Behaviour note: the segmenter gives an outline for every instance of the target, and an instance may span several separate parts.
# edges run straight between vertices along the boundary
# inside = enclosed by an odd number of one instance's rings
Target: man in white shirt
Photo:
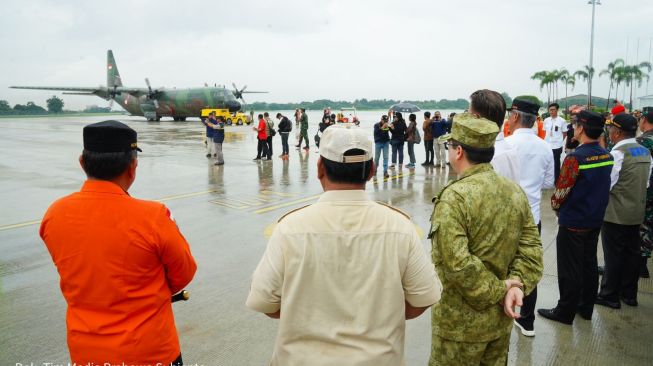
[[[517,149],[505,140],[502,128],[506,110],[506,104],[502,95],[498,92],[486,89],[474,91],[470,97],[470,113],[487,119],[496,123],[500,131],[497,136],[494,148],[494,154],[491,163],[496,173],[519,184],[519,174],[520,160]]]
[[[565,139],[567,135],[568,128],[568,124],[566,120],[558,116],[559,106],[557,103],[551,103],[548,107],[549,117],[544,120],[543,125],[546,135],[545,140],[549,145],[553,153],[554,159],[554,176],[556,183],[560,174],[561,155]]]
[[[281,218],[273,232],[264,255],[253,275],[250,291],[246,304],[249,308],[280,320],[277,340],[270,365],[404,365],[405,320],[417,317],[441,298],[442,286],[414,226],[406,215],[398,210],[372,201],[364,191],[366,182],[374,176],[373,147],[367,132],[344,125],[337,125],[327,128],[321,138],[318,177],[325,191],[317,203],[292,212]]]
[[[541,196],[541,189],[554,188],[554,164],[553,153],[548,144],[537,136],[532,127],[536,121],[539,105],[524,99],[515,98],[509,111],[510,115],[508,121],[512,135],[504,139],[516,148],[519,154],[521,164],[519,178],[519,184],[527,195],[531,208],[534,220],[541,232],[540,206]],[[531,337],[535,335],[534,328],[534,313],[537,297],[537,288],[531,294],[525,297],[521,309],[521,317],[515,320],[515,324],[520,328],[522,334]]]

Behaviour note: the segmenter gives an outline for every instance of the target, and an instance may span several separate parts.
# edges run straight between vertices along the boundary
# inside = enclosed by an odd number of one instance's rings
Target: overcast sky
[[[524,94],[546,95],[530,77],[536,71],[565,67],[572,72],[589,63],[591,7],[586,0],[401,0],[339,0],[139,1],[3,0],[1,9],[0,38],[0,99],[6,99],[12,104],[32,101],[42,105],[53,92],[8,89],[9,85],[92,86],[106,85],[106,49],[112,49],[125,86],[145,87],[144,78],[148,76],[154,86],[177,87],[197,87],[207,83],[248,85],[250,90],[268,90],[269,94],[245,96],[250,101],[290,102],[325,98],[343,100],[387,98],[424,100],[465,98],[476,89],[489,88],[515,95]],[[597,6],[594,62],[597,73],[618,56],[634,63],[639,39],[639,62],[648,60],[652,28],[653,0],[602,0],[603,5]],[[91,104],[108,105],[98,97],[64,96],[66,108],[78,109]],[[608,82],[604,77],[594,81],[595,95],[607,96]],[[586,93],[586,83],[580,82],[571,94]],[[637,95],[645,95],[645,82]],[[653,95],[653,81],[648,88]]]

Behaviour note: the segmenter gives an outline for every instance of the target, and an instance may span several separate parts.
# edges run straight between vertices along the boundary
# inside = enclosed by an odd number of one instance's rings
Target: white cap
[[[331,161],[342,163],[353,163],[366,162],[372,159],[373,155],[373,143],[369,136],[359,128],[353,124],[340,124],[328,127],[324,132],[320,142],[319,150],[322,157]],[[345,152],[354,149],[361,149],[365,154],[357,155],[352,155],[344,156]]]

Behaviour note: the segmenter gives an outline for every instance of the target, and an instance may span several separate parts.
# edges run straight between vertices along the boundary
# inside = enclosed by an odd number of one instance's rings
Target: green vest
[[[640,225],[644,219],[646,199],[647,184],[649,179],[651,159],[648,149],[636,143],[629,143],[616,148],[624,154],[624,158],[617,183],[611,188],[609,202],[606,211],[604,221],[622,225]]]

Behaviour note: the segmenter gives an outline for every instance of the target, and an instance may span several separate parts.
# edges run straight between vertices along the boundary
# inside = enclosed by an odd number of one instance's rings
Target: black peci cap
[[[512,105],[507,111],[515,110],[535,115],[538,115],[540,107],[540,105],[524,99],[517,98],[513,100]]]
[[[594,128],[603,129],[605,122],[605,118],[601,114],[591,111],[583,110],[578,113],[578,122],[581,123],[587,127]]]
[[[110,120],[84,126],[83,132],[83,144],[85,150],[100,153],[123,152],[134,150],[143,151],[137,145],[137,135],[136,131],[121,122]]]
[[[615,115],[613,119],[607,122],[608,125],[611,125],[625,131],[637,131],[637,119],[633,116],[629,114],[624,113],[620,113]]]

